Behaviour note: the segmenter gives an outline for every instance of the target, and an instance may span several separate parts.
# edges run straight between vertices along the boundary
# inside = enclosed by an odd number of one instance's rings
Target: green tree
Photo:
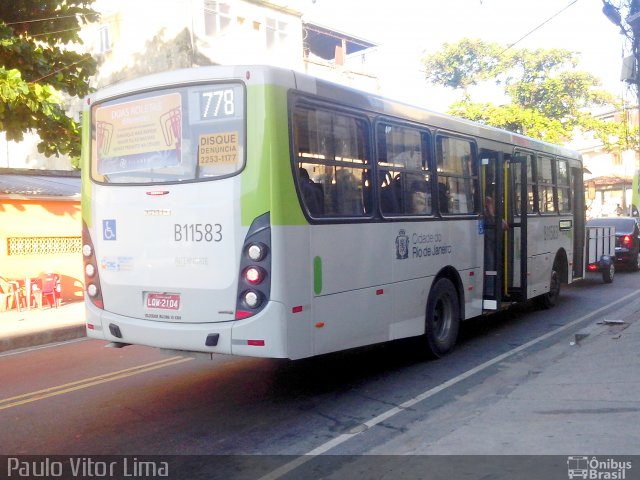
[[[465,99],[469,97],[469,88],[494,77],[503,72],[504,63],[499,61],[501,48],[498,44],[464,38],[455,44],[443,43],[441,50],[423,59],[427,80],[434,84],[438,84],[451,88],[463,90]]]
[[[79,35],[81,24],[98,20],[98,14],[90,8],[94,0],[13,0],[0,2],[0,131],[4,131],[8,140],[21,141],[25,132],[36,132],[42,141],[38,144],[38,151],[47,156],[65,154],[77,159],[80,154],[79,126],[66,112],[64,106],[65,98],[85,95],[90,92],[89,79],[96,71],[96,61],[89,55],[78,52],[78,48],[82,41]]]
[[[444,44],[441,50],[423,59],[427,80],[433,84],[463,90],[463,98],[450,106],[449,113],[482,123],[505,129],[554,143],[566,142],[578,131],[592,134],[603,142],[607,149],[614,151],[636,148],[638,135],[630,130],[626,118],[619,121],[605,121],[595,116],[590,112],[599,107],[609,106],[621,110],[613,95],[601,89],[599,79],[591,74],[576,69],[578,61],[577,54],[563,49],[511,49],[479,40],[463,39],[456,44]],[[493,82],[502,88],[502,94],[511,102],[500,105],[473,102],[468,87]]]

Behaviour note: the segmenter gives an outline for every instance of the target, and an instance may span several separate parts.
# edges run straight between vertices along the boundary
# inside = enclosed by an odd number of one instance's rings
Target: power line
[[[41,77],[28,83],[32,84],[36,84],[49,77],[63,71],[68,70],[73,67],[77,65],[89,60],[93,57],[90,55],[86,55],[77,61],[67,65],[57,70],[53,71],[48,74]]]
[[[48,31],[43,33],[37,34],[29,35],[29,37],[33,38],[52,35],[68,32],[75,31],[80,31],[82,27],[76,27],[70,29],[54,31]]]
[[[46,21],[77,17],[78,15],[74,14],[72,15],[67,15],[52,17],[37,19],[27,20],[5,23],[5,25],[9,26],[29,23],[33,23]],[[87,15],[87,14],[82,14],[78,16],[84,17],[88,16]]]
[[[579,0],[574,0],[559,11],[550,17],[530,31],[513,43],[507,46],[500,54],[501,55],[523,40],[562,13],[577,2]]]

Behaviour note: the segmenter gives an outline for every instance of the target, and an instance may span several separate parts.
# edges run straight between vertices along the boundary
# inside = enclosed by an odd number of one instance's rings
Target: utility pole
[[[636,120],[640,136],[640,71],[639,67],[640,63],[640,0],[630,0],[629,11],[626,21],[630,29],[632,48],[632,53],[634,61],[634,84],[636,91],[637,115]],[[638,138],[638,146],[636,149],[634,175],[632,185],[632,214],[635,214],[640,208],[640,138]]]
[[[635,164],[632,188],[632,215],[640,209],[640,67],[640,0],[626,0],[627,15],[624,19],[621,10],[622,5],[618,7],[612,4],[610,0],[603,0],[603,5],[602,12],[609,20],[620,28],[620,33],[625,36],[631,45],[631,58],[627,57],[624,62],[626,68],[631,63],[632,65],[631,71],[626,73],[623,80],[633,85],[636,91],[636,110],[637,114],[634,122],[638,129],[639,135],[636,140],[637,144],[635,155]]]

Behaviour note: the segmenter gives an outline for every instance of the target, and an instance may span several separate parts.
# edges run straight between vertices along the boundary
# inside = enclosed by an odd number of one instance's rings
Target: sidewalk
[[[640,455],[640,298],[610,314],[594,317],[592,322],[574,334],[559,337],[558,341],[546,348],[514,356],[500,363],[496,374],[440,407],[438,415],[428,416],[413,425],[409,431],[398,436],[372,453],[444,455],[454,452],[461,455],[549,455]],[[427,432],[445,432],[440,437]]]
[[[45,307],[41,310],[35,307],[29,310],[24,309],[20,312],[14,309],[0,313],[0,352],[85,337],[85,313],[83,301],[64,304],[58,308]]]
[[[482,453],[499,451],[505,454],[560,454],[571,455],[577,452],[596,454],[639,455],[640,449],[640,322],[636,321],[638,314],[634,313],[623,319],[621,324],[594,323],[584,331],[589,334],[573,346],[561,343],[536,355],[528,356],[520,361],[510,362],[510,367],[522,375],[512,391],[502,396],[494,396],[492,405],[445,440],[431,453],[446,451],[462,439],[467,443],[466,453]]]

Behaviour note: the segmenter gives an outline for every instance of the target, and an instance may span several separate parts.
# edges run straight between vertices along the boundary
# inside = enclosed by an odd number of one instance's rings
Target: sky
[[[306,11],[304,18],[380,44],[380,58],[384,65],[380,78],[382,95],[438,111],[445,111],[458,94],[449,89],[430,87],[420,71],[420,59],[427,53],[435,53],[445,42],[454,43],[463,38],[477,38],[507,46],[517,42],[514,48],[561,48],[580,53],[580,68],[600,78],[605,89],[618,96],[635,97],[626,91],[620,79],[624,40],[619,31],[602,13],[602,0],[394,0],[387,2],[364,0],[312,0]],[[491,101],[496,93],[486,89],[478,93]],[[545,22],[546,23],[521,41],[521,37]],[[472,92],[474,100],[483,101],[475,96]]]

